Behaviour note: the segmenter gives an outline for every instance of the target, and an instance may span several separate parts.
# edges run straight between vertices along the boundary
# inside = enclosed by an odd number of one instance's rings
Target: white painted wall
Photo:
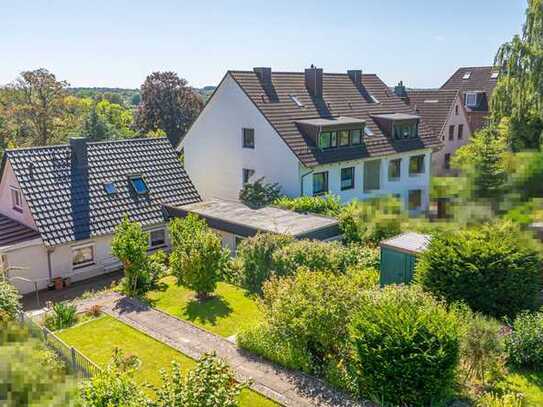
[[[50,258],[51,262],[52,278],[59,277],[65,278],[70,277],[74,282],[90,278],[105,272],[108,266],[118,261],[111,252],[112,235],[105,235],[83,241],[73,242],[47,249],[41,241],[31,245],[27,244],[16,245],[2,250],[2,254],[6,256],[8,267],[24,268],[26,270],[11,270],[9,276],[15,286],[24,294],[34,291],[34,284],[12,278],[18,276],[30,280],[38,282],[38,289],[45,289],[50,279],[48,265],[47,250],[51,251]],[[95,264],[80,268],[74,269],[72,264],[73,256],[73,248],[85,245],[90,243],[94,244],[95,250]],[[157,225],[144,228],[150,230],[156,228],[167,227],[164,225]],[[170,244],[168,233],[166,233],[166,244],[168,248]]]
[[[329,193],[340,197],[341,201],[345,203],[357,199],[366,199],[381,196],[395,194],[399,194],[403,202],[407,205],[408,191],[418,189],[422,190],[422,210],[427,209],[429,202],[429,185],[431,174],[430,164],[432,154],[430,150],[419,150],[406,153],[391,155],[385,157],[381,157],[381,167],[380,176],[381,186],[380,190],[369,193],[364,193],[364,162],[378,159],[378,157],[361,160],[324,165],[312,168],[313,172],[304,178],[304,195],[313,195],[313,173],[328,171]],[[341,191],[341,168],[351,167],[355,166],[355,185],[353,189]],[[412,176],[409,175],[409,157],[414,156],[421,155],[425,154],[424,165],[425,170],[424,174]],[[395,181],[389,181],[388,176],[388,162],[401,157],[401,176],[399,180]],[[309,169],[304,169],[302,174],[307,173]]]
[[[235,81],[227,75],[183,140],[184,158],[185,168],[196,188],[204,199],[220,198],[237,200],[242,184],[242,168],[256,170],[252,180],[265,176],[267,182],[277,182],[282,188],[282,193],[291,196],[299,195],[300,191],[298,161],[293,153]],[[253,128],[255,132],[255,149],[242,148],[242,128]]]
[[[449,175],[453,171],[444,169],[445,154],[451,154],[452,158],[457,149],[469,142],[471,138],[471,133],[470,126],[468,122],[467,115],[463,106],[463,102],[460,96],[457,96],[455,103],[458,107],[458,115],[456,115],[454,105],[450,113],[447,121],[440,135],[443,145],[442,149],[434,153],[432,161],[434,175]],[[458,125],[463,123],[463,138],[458,141]],[[454,136],[454,140],[449,140],[449,126],[455,126]]]
[[[0,185],[0,213],[23,224],[24,224],[31,228],[36,230],[37,228],[25,198],[23,197],[22,213],[13,209],[11,193],[11,186],[20,189],[19,183],[13,171],[13,169],[8,159],[4,167],[4,171]]]

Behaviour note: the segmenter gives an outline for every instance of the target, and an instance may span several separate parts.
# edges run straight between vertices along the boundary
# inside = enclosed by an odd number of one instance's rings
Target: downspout
[[[50,281],[53,279],[52,274],[52,270],[51,255],[54,251],[56,249],[52,248],[48,248],[47,251],[47,259],[48,267],[49,279]]]

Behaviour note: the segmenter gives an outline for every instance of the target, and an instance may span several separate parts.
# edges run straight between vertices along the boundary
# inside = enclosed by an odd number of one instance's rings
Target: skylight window
[[[380,103],[379,100],[373,95],[371,94],[369,95],[372,102],[373,103]]]
[[[495,71],[491,73],[491,79],[497,79],[499,75],[499,72],[497,71]]]
[[[364,127],[364,134],[367,136],[373,136],[373,134],[372,130],[368,127],[366,127],[368,126]]]
[[[117,192],[116,187],[116,185],[112,182],[107,182],[104,184],[104,188],[106,192],[108,195],[112,195],[116,193]]]
[[[150,191],[149,190],[143,178],[138,176],[139,177],[132,177],[130,178],[130,182],[134,190],[138,195],[142,195],[147,193]]]
[[[438,100],[436,99],[428,99],[423,101],[425,102],[423,103],[438,103]]]
[[[463,79],[466,80],[470,79],[471,75],[471,71],[468,71],[463,75]]]
[[[303,103],[296,97],[298,96],[293,95],[289,95],[289,96],[294,103],[299,107],[304,107]]]

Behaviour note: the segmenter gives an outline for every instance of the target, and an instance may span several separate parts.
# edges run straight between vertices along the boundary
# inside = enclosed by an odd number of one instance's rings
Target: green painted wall
[[[388,248],[381,248],[380,267],[380,282],[381,286],[389,284],[407,284],[412,281],[416,262],[416,256],[398,251]]]

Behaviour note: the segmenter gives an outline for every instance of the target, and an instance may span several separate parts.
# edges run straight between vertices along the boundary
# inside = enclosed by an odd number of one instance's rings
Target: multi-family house
[[[204,199],[221,198],[236,199],[244,184],[264,177],[267,182],[280,184],[284,194],[292,197],[330,193],[339,196],[343,202],[385,195],[397,195],[411,211],[427,209],[432,151],[440,147],[440,142],[432,130],[416,112],[398,97],[374,74],[364,74],[359,70],[352,70],[345,73],[323,73],[322,69],[312,67],[302,72],[272,72],[271,68],[255,68],[251,71],[228,71],[207,104],[178,147],[184,152],[185,169]]]
[[[165,224],[168,217],[163,205],[181,205],[199,202],[200,197],[180,163],[176,153],[166,138],[156,138],[101,142],[89,142],[81,138],[73,138],[68,145],[49,146],[6,150],[3,158],[0,176],[0,270],[22,293],[44,288],[54,283],[57,287],[119,268],[119,262],[111,252],[111,242],[114,229],[124,217],[140,222],[149,233],[149,250],[168,247],[169,239]]]
[[[483,67],[461,67],[442,85],[441,89],[452,90],[458,91],[463,102],[471,131],[475,132],[486,125],[488,114],[489,116],[489,107],[491,96],[498,79],[499,73],[496,69],[491,66]]]
[[[401,82],[395,89],[395,93],[403,99],[423,120],[434,132],[441,140],[443,147],[432,155],[432,170],[434,175],[450,175],[452,172],[450,163],[452,157],[458,148],[467,143],[471,137],[471,131],[463,101],[459,91],[455,90],[439,89],[411,89],[407,90]]]

